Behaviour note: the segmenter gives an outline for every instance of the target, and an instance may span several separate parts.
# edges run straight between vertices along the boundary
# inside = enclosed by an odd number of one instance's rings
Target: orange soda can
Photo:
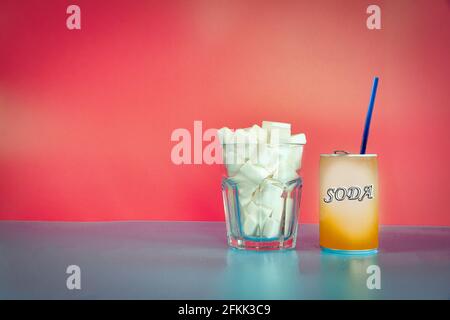
[[[354,154],[336,151],[332,154],[320,154],[320,245],[323,251],[347,254],[367,254],[376,253],[378,248],[378,227],[379,205],[378,174],[377,154]]]

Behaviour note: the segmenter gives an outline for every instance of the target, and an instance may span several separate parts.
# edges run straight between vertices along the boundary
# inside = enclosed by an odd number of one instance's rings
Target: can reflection
[[[370,290],[367,286],[367,280],[371,274],[367,272],[367,268],[372,265],[378,265],[378,255],[359,255],[351,256],[322,252],[320,259],[320,284],[321,296],[326,299],[375,299],[379,298],[379,290]]]

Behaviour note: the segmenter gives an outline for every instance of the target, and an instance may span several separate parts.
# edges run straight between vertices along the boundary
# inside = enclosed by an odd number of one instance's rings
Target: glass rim
[[[329,154],[320,154],[320,157],[376,157],[379,155],[377,154],[366,154],[348,153],[333,153]]]
[[[282,182],[275,179],[276,183],[284,185],[291,185],[297,183],[299,183],[299,185],[303,186],[303,180],[302,176],[297,176],[296,178],[285,182]],[[222,183],[226,183],[231,182],[231,183],[233,186],[237,186],[239,183],[233,180],[233,176],[222,175]]]
[[[236,145],[256,145],[275,146],[303,146],[307,144],[300,143],[292,143],[288,142],[278,143],[269,143],[251,142],[245,142],[241,143],[235,142],[231,142],[233,143],[224,143],[220,144],[223,146]]]

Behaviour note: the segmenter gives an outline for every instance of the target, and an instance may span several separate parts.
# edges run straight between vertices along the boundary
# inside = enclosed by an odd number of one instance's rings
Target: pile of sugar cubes
[[[224,162],[227,171],[227,175],[237,186],[242,223],[242,231],[248,236],[269,238],[278,237],[284,224],[284,234],[288,233],[289,223],[283,223],[291,220],[293,211],[293,200],[286,192],[289,182],[299,177],[298,172],[301,166],[303,147],[306,143],[306,138],[304,133],[291,135],[291,124],[278,122],[262,121],[262,127],[255,125],[249,128],[233,130],[226,127],[218,130],[218,137],[222,145]]]

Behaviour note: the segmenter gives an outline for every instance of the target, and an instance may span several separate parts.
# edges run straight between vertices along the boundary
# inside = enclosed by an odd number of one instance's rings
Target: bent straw
[[[366,150],[369,132],[370,126],[376,95],[378,84],[378,77],[375,77],[374,79],[371,96],[369,105],[366,117],[365,125],[363,135],[360,152],[360,154],[365,154]]]

